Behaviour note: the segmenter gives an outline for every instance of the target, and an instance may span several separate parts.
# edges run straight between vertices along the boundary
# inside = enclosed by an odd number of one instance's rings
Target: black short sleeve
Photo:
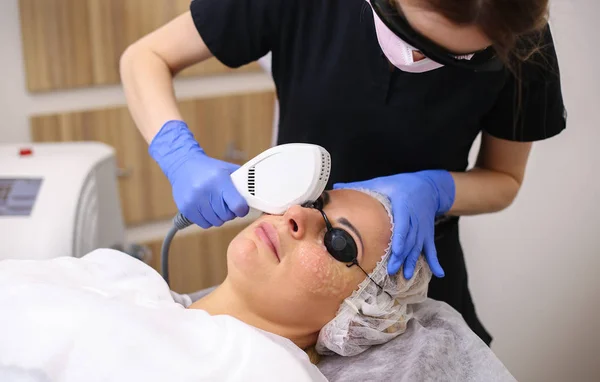
[[[193,0],[190,5],[191,14],[196,28],[209,49],[217,59],[225,65],[234,68],[242,66],[257,60],[266,54],[271,50],[271,44],[279,26],[280,20],[278,16],[281,0]]]
[[[483,130],[496,137],[514,141],[533,141],[546,139],[558,134],[566,127],[566,110],[563,102],[558,61],[550,29],[546,27],[543,33],[541,42],[539,46],[540,52],[535,54],[533,58],[521,64],[514,74],[509,74],[505,83],[492,110],[485,116],[482,122]]]

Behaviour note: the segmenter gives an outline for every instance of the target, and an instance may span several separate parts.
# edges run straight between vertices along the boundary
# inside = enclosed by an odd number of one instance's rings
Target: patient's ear
[[[312,364],[317,365],[320,361],[321,360],[321,356],[316,350],[316,349],[314,345],[310,347],[305,349],[304,350],[307,355],[308,355],[309,359]]]

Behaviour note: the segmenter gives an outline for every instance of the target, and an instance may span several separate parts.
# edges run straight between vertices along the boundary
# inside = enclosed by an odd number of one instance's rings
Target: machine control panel
[[[5,216],[30,216],[39,193],[42,183],[42,178],[0,178],[0,217]]]

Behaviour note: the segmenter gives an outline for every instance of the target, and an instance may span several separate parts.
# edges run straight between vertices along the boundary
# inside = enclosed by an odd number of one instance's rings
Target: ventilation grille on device
[[[321,181],[328,178],[330,174],[330,167],[331,165],[330,160],[330,156],[323,152],[321,152],[321,170],[319,178],[319,181]]]
[[[248,191],[251,195],[255,196],[255,167],[250,167],[248,171]]]

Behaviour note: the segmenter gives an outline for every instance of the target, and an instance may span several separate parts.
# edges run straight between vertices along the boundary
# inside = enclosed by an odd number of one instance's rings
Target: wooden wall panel
[[[171,244],[169,255],[169,276],[171,289],[179,293],[190,293],[217,285],[225,279],[227,272],[227,262],[226,255],[229,244],[234,237],[248,225],[248,223],[238,223],[234,221],[228,223],[221,227],[213,227],[208,230],[176,235]],[[162,239],[139,243],[147,246],[151,250],[152,256],[149,265],[160,273],[160,252],[162,244]]]
[[[28,88],[30,92],[35,92],[119,83],[119,58],[128,45],[189,9],[190,0],[19,0],[22,38]],[[205,62],[186,69],[179,76],[194,76],[233,72],[214,58]],[[235,70],[240,71],[252,71],[261,70],[257,62]]]
[[[126,107],[120,107],[87,111],[48,115],[34,116],[31,120],[31,134],[33,142],[83,141],[88,140],[104,142],[116,149],[118,166],[122,169],[122,175],[119,179],[120,194],[125,221],[129,226],[170,218],[178,212],[172,199],[171,186],[159,167],[148,154],[148,146],[136,128]],[[273,91],[261,92],[222,96],[214,98],[185,101],[178,103],[184,118],[208,155],[240,165],[270,147],[271,141],[275,95]]]

